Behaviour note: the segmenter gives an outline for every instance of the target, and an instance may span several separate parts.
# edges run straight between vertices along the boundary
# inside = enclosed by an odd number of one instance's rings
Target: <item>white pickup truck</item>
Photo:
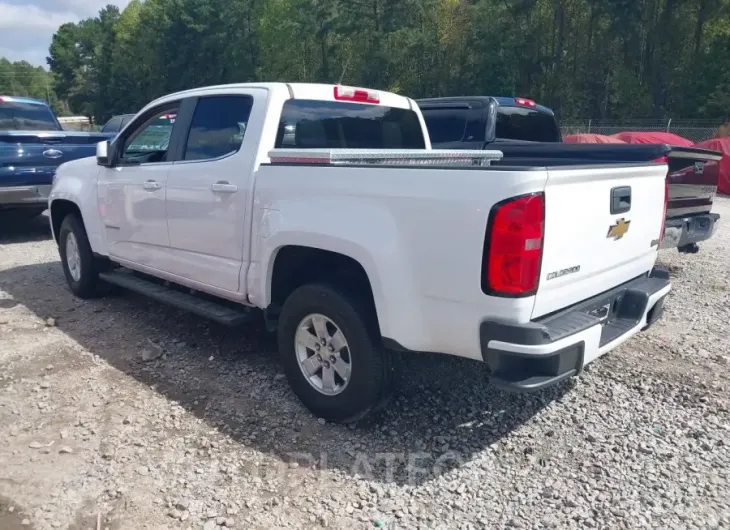
[[[580,373],[583,367],[659,319],[670,284],[666,273],[654,268],[666,207],[666,166],[648,163],[560,167],[489,167],[499,151],[432,151],[422,116],[414,101],[390,93],[339,86],[265,83],[206,87],[165,96],[149,104],[110,142],[99,143],[96,156],[60,166],[49,199],[52,228],[70,290],[84,299],[102,293],[104,284],[115,284],[234,327],[262,310],[268,326],[277,330],[281,360],[293,390],[313,413],[333,421],[350,421],[380,404],[396,384],[394,363],[399,351],[439,352],[487,362],[493,385],[517,391],[538,390]]]

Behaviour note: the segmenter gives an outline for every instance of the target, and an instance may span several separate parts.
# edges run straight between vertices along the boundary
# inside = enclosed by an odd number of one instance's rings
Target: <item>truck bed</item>
[[[550,109],[523,98],[498,98],[486,96],[464,96],[458,97],[427,99],[417,101],[424,114],[434,148],[449,149],[499,149],[504,155],[500,165],[572,166],[602,163],[621,163],[646,162],[667,157],[669,168],[669,201],[666,220],[686,221],[687,216],[710,213],[718,179],[721,153],[705,149],[672,146],[664,144],[563,144],[554,114]],[[461,129],[463,133],[450,133]]]
[[[713,198],[716,192],[721,153],[705,149],[669,146],[665,144],[648,145],[630,144],[577,144],[524,142],[511,140],[496,140],[488,145],[489,148],[499,149],[505,156],[495,164],[508,165],[563,166],[588,165],[602,162],[644,162],[668,157],[669,199],[667,218],[675,218],[693,214],[711,212]]]

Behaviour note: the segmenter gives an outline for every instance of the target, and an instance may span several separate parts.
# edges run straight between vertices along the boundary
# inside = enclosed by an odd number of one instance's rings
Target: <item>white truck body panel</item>
[[[217,160],[147,164],[102,169],[93,158],[61,165],[48,202],[67,200],[79,206],[93,251],[125,266],[217,296],[264,309],[270,305],[273,268],[278,251],[290,245],[322,249],[348,256],[363,266],[372,288],[381,335],[410,350],[445,353],[481,360],[485,351],[478,326],[486,320],[523,324],[591,297],[651,271],[658,251],[652,240],[658,238],[663,220],[663,166],[559,168],[364,166],[270,164],[283,104],[292,97],[333,102],[332,86],[270,84],[214,86],[170,95],[149,104],[140,115],[167,102],[220,94],[253,96],[254,102],[240,151]],[[544,250],[539,288],[535,295],[516,298],[485,295],[481,287],[485,235],[492,207],[503,200],[529,193],[545,193]],[[610,189],[629,184],[634,192],[632,209],[630,230],[621,240],[607,239],[606,232],[617,219],[608,213]],[[380,92],[381,105],[413,110],[418,116],[427,150],[431,147],[419,107],[408,98]],[[591,336],[584,359],[590,360],[611,348],[599,344],[600,326],[582,332]],[[547,273],[579,265],[580,271],[547,281]],[[641,323],[620,339],[625,340],[647,323],[648,308]],[[210,187],[223,182],[236,190],[222,193]],[[501,345],[504,351],[524,349],[530,355],[530,346]],[[554,345],[536,348],[534,354],[556,351]],[[146,191],[145,183],[152,178],[161,188]]]
[[[511,299],[485,296],[480,287],[484,236],[491,205],[508,197],[543,190],[547,176],[546,171],[419,168],[380,168],[376,171],[366,167],[323,167],[261,166],[257,176],[257,219],[265,219],[265,236],[258,238],[251,258],[258,277],[250,286],[249,298],[258,307],[266,307],[270,299],[269,287],[276,250],[288,245],[304,245],[340,253],[359,261],[367,273],[372,287],[382,334],[415,351],[459,351],[462,356],[480,358],[479,338],[473,324],[488,316],[527,322],[532,312],[535,298]]]

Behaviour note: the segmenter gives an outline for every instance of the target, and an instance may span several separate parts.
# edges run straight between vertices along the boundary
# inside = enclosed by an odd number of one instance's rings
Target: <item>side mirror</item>
[[[102,166],[110,166],[109,153],[109,149],[110,143],[106,139],[105,141],[99,142],[96,147],[96,155],[97,163]]]

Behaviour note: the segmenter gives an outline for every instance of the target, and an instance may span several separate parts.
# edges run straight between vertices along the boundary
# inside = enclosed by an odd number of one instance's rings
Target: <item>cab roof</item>
[[[517,107],[523,106],[518,102],[516,97],[496,96],[494,98],[500,106],[504,106]],[[552,115],[553,113],[552,109],[542,105],[536,104],[534,108],[538,111],[548,113]]]
[[[145,107],[182,97],[192,97],[230,90],[256,88],[272,91],[286,91],[291,99],[304,99],[313,100],[355,102],[365,104],[376,104],[391,107],[409,109],[414,107],[413,101],[409,98],[385,91],[340,85],[308,83],[233,83],[195,88],[166,95],[150,103]],[[346,100],[336,97],[336,89],[350,89],[370,94],[377,95],[377,100],[367,101]]]
[[[525,105],[519,103],[518,100],[531,100],[524,98],[501,96],[455,96],[451,97],[428,98],[416,100],[416,103],[423,108],[430,106],[450,105],[457,104],[477,104],[478,108],[483,108],[490,101],[495,101],[499,106],[506,107],[525,107]],[[531,107],[540,112],[554,115],[553,110],[538,103]]]

